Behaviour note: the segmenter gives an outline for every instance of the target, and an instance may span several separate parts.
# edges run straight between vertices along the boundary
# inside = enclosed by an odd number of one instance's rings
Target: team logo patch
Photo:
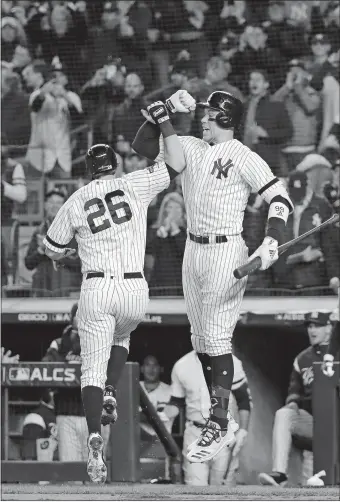
[[[222,159],[220,158],[216,160],[215,160],[211,174],[214,175],[217,171],[218,173],[216,177],[217,179],[221,179],[222,175],[226,178],[227,178],[230,168],[233,167],[233,163],[231,159],[228,160],[226,164],[222,165]]]

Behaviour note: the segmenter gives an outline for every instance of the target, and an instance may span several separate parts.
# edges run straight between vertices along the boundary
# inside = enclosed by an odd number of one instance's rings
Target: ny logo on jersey
[[[225,165],[222,165],[222,160],[220,157],[219,159],[215,160],[213,168],[211,172],[213,176],[217,170],[218,172],[218,173],[216,177],[217,179],[221,179],[222,175],[226,178],[227,178],[229,170],[233,165],[233,164],[230,158]]]

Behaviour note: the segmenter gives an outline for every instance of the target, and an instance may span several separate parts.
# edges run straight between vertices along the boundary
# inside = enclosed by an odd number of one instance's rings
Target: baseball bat
[[[284,253],[288,249],[292,246],[299,242],[303,240],[308,236],[313,234],[332,224],[336,223],[339,219],[339,214],[334,214],[334,215],[319,225],[299,236],[285,243],[278,247],[278,254],[280,255]],[[236,279],[240,279],[252,273],[257,270],[261,267],[261,257],[257,256],[247,263],[241,266],[234,270],[233,274]]]

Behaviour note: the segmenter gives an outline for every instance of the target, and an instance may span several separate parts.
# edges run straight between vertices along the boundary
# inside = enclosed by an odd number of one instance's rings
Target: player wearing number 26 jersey
[[[93,178],[92,182],[76,191],[61,208],[49,229],[44,241],[46,254],[53,260],[60,260],[74,251],[66,247],[74,236],[77,242],[83,277],[77,316],[81,346],[82,366],[81,386],[83,404],[89,432],[88,446],[89,450],[88,473],[93,482],[100,483],[105,481],[107,472],[103,457],[103,440],[100,434],[101,422],[106,425],[117,420],[116,387],[128,355],[130,334],[144,317],[148,301],[148,286],[143,274],[147,220],[147,208],[152,199],[161,191],[168,187],[171,178],[178,173],[170,165],[182,164],[183,156],[178,139],[172,128],[163,128],[165,135],[165,148],[168,144],[179,153],[167,158],[168,164],[162,161],[146,169],[129,174],[121,178],[115,178],[117,162],[115,154],[108,145],[95,145],[87,153],[86,162]]]

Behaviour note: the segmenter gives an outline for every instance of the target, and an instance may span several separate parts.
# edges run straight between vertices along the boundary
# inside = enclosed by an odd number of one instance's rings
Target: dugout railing
[[[9,428],[11,406],[21,401],[11,401],[10,394],[10,389],[33,387],[55,389],[64,387],[80,387],[80,364],[22,362],[18,364],[2,364],[1,423],[2,465],[2,482],[27,482],[50,481],[55,482],[78,481],[88,481],[85,462],[70,462],[52,461],[44,462],[32,460],[9,460],[9,444],[11,432]],[[169,475],[172,483],[181,483],[181,452],[177,444],[158,416],[157,412],[140,385],[139,381],[140,373],[138,363],[127,363],[117,391],[117,397],[119,404],[119,419],[111,431],[107,456],[108,476],[108,482],[138,482],[141,478],[140,451],[140,433],[139,406],[141,406],[150,423],[154,428],[167,453],[169,461]],[[34,406],[35,402],[25,404]]]

